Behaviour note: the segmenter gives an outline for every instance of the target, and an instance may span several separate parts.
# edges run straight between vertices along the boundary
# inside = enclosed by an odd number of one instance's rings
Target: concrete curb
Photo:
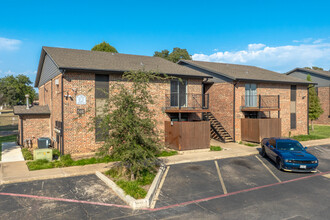
[[[152,203],[153,200],[156,192],[158,188],[163,175],[165,170],[165,165],[162,165],[159,169],[159,170],[152,183],[147,194],[147,196],[143,199],[135,199],[132,197],[126,194],[116,183],[100,172],[98,171],[97,170],[95,174],[116,193],[119,197],[133,209],[136,209],[149,208]]]

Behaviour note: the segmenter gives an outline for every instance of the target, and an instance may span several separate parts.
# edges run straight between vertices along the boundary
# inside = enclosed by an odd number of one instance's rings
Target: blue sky
[[[42,46],[64,47],[89,50],[96,44],[105,40],[115,47],[122,53],[146,55],[153,55],[153,51],[177,47],[186,48],[195,60],[199,60],[254,65],[280,72],[285,72],[295,67],[301,67],[315,65],[330,70],[330,28],[329,1],[297,1],[293,0],[261,1],[169,1],[97,1],[5,1],[1,0],[0,39],[0,76],[23,73],[34,79]]]

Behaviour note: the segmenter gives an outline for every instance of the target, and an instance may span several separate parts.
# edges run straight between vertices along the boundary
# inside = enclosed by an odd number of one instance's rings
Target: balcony
[[[165,112],[168,113],[192,113],[209,112],[209,95],[207,94],[203,94],[181,93],[172,93],[170,94],[166,94],[165,97]]]
[[[244,111],[280,111],[280,96],[278,95],[243,95],[241,99],[241,110]]]

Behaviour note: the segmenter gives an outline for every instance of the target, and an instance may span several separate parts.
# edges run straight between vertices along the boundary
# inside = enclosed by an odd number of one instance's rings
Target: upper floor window
[[[257,107],[257,95],[256,84],[245,84],[245,107]]]
[[[171,106],[180,106],[182,107],[187,106],[187,81],[185,80],[171,80],[170,93],[171,91]]]

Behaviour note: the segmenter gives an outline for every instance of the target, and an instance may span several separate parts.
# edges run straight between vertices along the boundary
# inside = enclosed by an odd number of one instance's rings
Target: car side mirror
[[[307,147],[304,147],[305,150],[307,150]]]

